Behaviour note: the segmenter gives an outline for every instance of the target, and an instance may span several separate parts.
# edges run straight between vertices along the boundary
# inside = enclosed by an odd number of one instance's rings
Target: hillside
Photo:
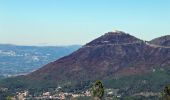
[[[159,45],[164,46],[169,46],[170,48],[170,35],[166,35],[166,36],[159,37],[150,41],[151,44]]]
[[[60,81],[80,81],[89,80],[102,79],[125,76],[129,75],[133,75],[142,73],[146,73],[152,71],[155,67],[159,66],[160,67],[165,67],[169,66],[170,63],[169,58],[170,49],[160,48],[155,48],[147,44],[141,40],[123,32],[109,32],[87,44],[75,52],[68,56],[62,58],[54,62],[50,63],[36,71],[26,76],[28,78],[37,80],[44,81],[48,78],[48,82],[57,83]]]

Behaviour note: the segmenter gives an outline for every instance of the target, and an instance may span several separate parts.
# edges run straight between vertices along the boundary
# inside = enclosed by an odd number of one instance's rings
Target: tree
[[[7,100],[12,100],[12,97],[11,96],[7,96],[6,99]]]
[[[92,89],[92,94],[94,98],[99,98],[97,99],[101,100],[104,94],[104,87],[101,81],[98,80],[93,84]]]
[[[163,98],[163,100],[170,100],[170,86],[165,86],[164,90],[162,94]]]

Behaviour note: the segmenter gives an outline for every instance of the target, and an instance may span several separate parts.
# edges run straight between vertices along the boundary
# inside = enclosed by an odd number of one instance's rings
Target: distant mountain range
[[[4,77],[17,76],[15,75],[27,74],[31,72],[36,70],[42,66],[57,59],[67,55],[71,53],[81,47],[80,45],[64,46],[21,46],[6,44],[0,44],[0,74],[1,78]]]
[[[135,95],[139,94],[143,92],[156,92],[161,91],[164,85],[170,83],[169,76],[170,78],[170,39],[168,35],[146,42],[148,41],[141,40],[127,33],[120,31],[115,32],[109,32],[98,38],[86,44],[76,51],[69,55],[61,58],[44,66],[37,70],[27,75],[17,77],[12,79],[8,79],[4,81],[7,84],[3,86],[15,86],[13,87],[35,88],[39,87],[44,88],[55,87],[59,86],[73,88],[73,89],[81,87],[85,85],[90,82],[97,80],[103,80],[105,87],[110,88],[115,88],[119,89],[119,93],[122,95]],[[10,80],[16,80],[14,81],[9,81]]]

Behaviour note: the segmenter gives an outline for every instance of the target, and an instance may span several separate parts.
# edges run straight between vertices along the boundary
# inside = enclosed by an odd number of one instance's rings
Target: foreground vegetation
[[[149,98],[155,100],[166,96],[163,91],[166,85],[170,84],[169,76],[170,74],[170,70],[166,69],[164,69],[156,68],[153,72],[145,74],[132,76],[121,77],[117,79],[108,79],[102,80],[105,89],[115,89],[116,93],[110,97],[109,98],[115,99],[116,100],[116,94],[117,96],[121,95],[121,98],[124,98],[124,100],[130,100],[128,99],[134,100],[132,99],[142,98],[144,99]],[[35,96],[38,95],[42,94],[43,91],[50,91],[52,92],[59,86],[55,84],[56,85],[49,84],[45,82],[39,82],[41,83],[33,82],[29,83],[26,79],[21,81],[20,78],[23,78],[21,77],[19,78],[12,78],[6,79],[0,82],[0,89],[1,87],[0,95],[0,99],[3,98],[5,98],[9,96],[13,96],[17,94],[14,94],[19,91],[28,90],[30,94]],[[62,87],[62,91],[70,93],[80,93],[88,89],[92,86],[93,81],[83,81],[85,82],[81,82],[81,84],[67,84],[61,85]],[[85,100],[91,97],[79,97],[76,99],[79,99],[84,100],[82,98]],[[105,93],[104,98],[108,97],[106,94]],[[5,91],[1,91],[5,88],[7,88]]]

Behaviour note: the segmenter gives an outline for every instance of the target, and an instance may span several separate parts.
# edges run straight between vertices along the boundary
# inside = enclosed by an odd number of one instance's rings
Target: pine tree
[[[170,100],[170,86],[165,86],[164,90],[162,94],[163,100]]]
[[[101,100],[104,94],[104,87],[101,81],[97,80],[92,87],[92,94],[94,98],[99,98],[97,99]]]

